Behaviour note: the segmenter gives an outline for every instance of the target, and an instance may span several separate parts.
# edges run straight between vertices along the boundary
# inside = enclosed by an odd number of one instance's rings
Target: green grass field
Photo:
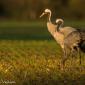
[[[65,69],[62,71],[59,65],[61,60],[61,50],[59,46],[57,45],[55,41],[49,40],[39,41],[31,40],[1,40],[0,43],[0,83],[1,85],[5,85],[4,81],[12,81],[17,83],[11,83],[14,85],[84,85],[85,83],[85,59],[83,56],[82,59],[82,65],[79,65],[79,58],[70,58],[67,60]],[[10,85],[9,82],[8,85]]]
[[[18,39],[22,40],[22,39],[26,40],[30,39],[31,40],[35,40],[33,39],[37,40],[35,39],[40,40],[46,40],[50,38],[52,39],[51,35],[50,34],[47,29],[46,22],[47,21],[39,21],[41,22],[37,21],[24,22],[12,21],[1,21],[0,24],[0,39],[13,39],[11,40],[15,39],[16,41],[16,39],[20,40]],[[82,21],[69,21],[71,22],[66,21],[65,24],[65,26],[70,26],[78,28],[84,28],[85,26],[85,21],[81,22]]]
[[[21,22],[7,21],[3,21],[1,22],[0,23],[0,85],[85,85],[85,54],[82,53],[82,63],[83,64],[79,65],[79,59],[77,54],[75,58],[70,58],[66,61],[66,65],[64,69],[65,70],[61,70],[60,65],[62,52],[59,46],[56,42],[51,36],[47,29],[45,21],[44,23],[40,22]],[[85,22],[81,22],[79,21],[75,22],[71,21],[72,22],[66,22],[66,24],[70,26],[82,28],[85,27]]]

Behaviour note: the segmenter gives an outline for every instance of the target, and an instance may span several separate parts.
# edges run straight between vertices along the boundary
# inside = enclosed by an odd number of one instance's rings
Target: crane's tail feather
[[[81,42],[79,43],[79,47],[81,50],[81,51],[85,53],[85,29],[77,29],[80,34],[81,38]]]
[[[81,38],[84,42],[85,40],[85,29],[77,29],[81,36]]]
[[[82,41],[82,43],[80,43],[79,47],[81,51],[85,53],[85,41]]]

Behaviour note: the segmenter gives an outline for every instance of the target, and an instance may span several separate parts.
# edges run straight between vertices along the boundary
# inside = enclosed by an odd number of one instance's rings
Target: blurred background
[[[45,17],[41,19],[39,17],[41,13],[42,13],[44,9],[48,8],[52,10],[52,21],[53,19],[54,23],[56,18],[60,18],[64,19],[65,23],[65,25],[74,26],[72,27],[80,28],[84,28],[85,26],[85,10],[84,12],[85,6],[85,0],[0,0],[0,39],[51,39],[51,37],[48,31],[47,32],[46,23],[46,17]]]

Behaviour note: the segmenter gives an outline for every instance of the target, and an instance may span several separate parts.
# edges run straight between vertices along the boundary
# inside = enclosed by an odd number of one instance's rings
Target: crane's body
[[[60,29],[60,33],[61,31],[64,35],[65,38],[67,36],[74,31],[76,31],[76,29],[71,27],[62,27],[58,29]]]
[[[73,49],[74,47],[78,47],[78,45],[81,41],[80,33],[78,31],[74,31],[70,33],[64,40],[64,44],[69,48]]]

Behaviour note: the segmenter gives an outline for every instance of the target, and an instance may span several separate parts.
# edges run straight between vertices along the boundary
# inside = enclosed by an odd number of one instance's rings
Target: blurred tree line
[[[28,19],[32,20],[37,19],[41,13],[45,8],[50,8],[52,11],[55,18],[59,17],[69,19],[75,19],[84,20],[85,18],[85,10],[84,12],[85,6],[85,0],[0,0],[0,18],[11,19],[30,20]]]

